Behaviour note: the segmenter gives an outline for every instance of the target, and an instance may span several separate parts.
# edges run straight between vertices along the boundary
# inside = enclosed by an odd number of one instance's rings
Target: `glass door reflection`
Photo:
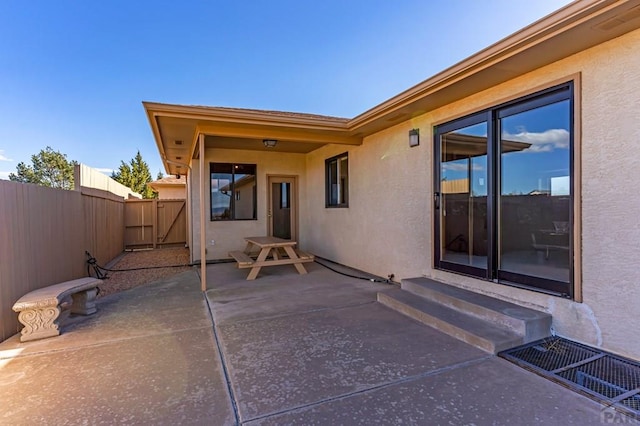
[[[487,122],[483,122],[442,134],[440,141],[440,190],[439,245],[440,261],[460,266],[459,270],[473,275],[486,276],[487,258]]]
[[[570,179],[570,127],[569,101],[565,100],[537,108],[514,113],[500,119],[500,187],[499,210],[499,276],[510,281],[534,284],[537,278],[550,282],[570,283],[571,207],[572,202]],[[552,285],[547,288],[556,290]]]

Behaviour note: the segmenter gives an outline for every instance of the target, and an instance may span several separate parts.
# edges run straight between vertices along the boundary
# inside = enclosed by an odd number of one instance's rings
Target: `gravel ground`
[[[166,278],[191,269],[193,267],[188,266],[170,267],[155,269],[144,269],[132,271],[120,272],[107,272],[108,277],[100,286],[100,293],[98,297],[103,297],[118,292],[123,291],[158,280]],[[181,265],[185,265],[189,263],[189,252],[187,248],[164,248],[153,250],[145,250],[125,252],[121,258],[113,265],[109,269],[123,269],[164,266]]]

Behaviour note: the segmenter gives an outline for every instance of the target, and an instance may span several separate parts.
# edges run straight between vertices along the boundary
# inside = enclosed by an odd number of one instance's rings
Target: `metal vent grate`
[[[588,359],[600,353],[601,352],[585,347],[576,347],[569,342],[562,339],[553,338],[537,342],[533,345],[510,351],[509,354],[513,357],[523,360],[536,367],[546,371],[550,371]]]
[[[574,390],[578,391],[622,412],[640,419],[640,364],[624,358],[559,337],[552,337],[501,352],[499,356],[549,379],[563,384]]]

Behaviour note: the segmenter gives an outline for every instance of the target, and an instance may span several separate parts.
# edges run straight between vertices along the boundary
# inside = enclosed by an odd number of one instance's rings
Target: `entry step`
[[[378,293],[379,302],[438,330],[492,353],[550,336],[551,315],[532,309],[425,278],[413,278],[402,281],[401,288]]]

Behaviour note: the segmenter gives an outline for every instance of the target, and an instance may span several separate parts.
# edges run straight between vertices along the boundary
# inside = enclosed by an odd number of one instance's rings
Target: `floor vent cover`
[[[627,359],[559,337],[551,337],[501,352],[499,356],[520,366],[589,396],[608,406],[640,420],[640,363]]]

